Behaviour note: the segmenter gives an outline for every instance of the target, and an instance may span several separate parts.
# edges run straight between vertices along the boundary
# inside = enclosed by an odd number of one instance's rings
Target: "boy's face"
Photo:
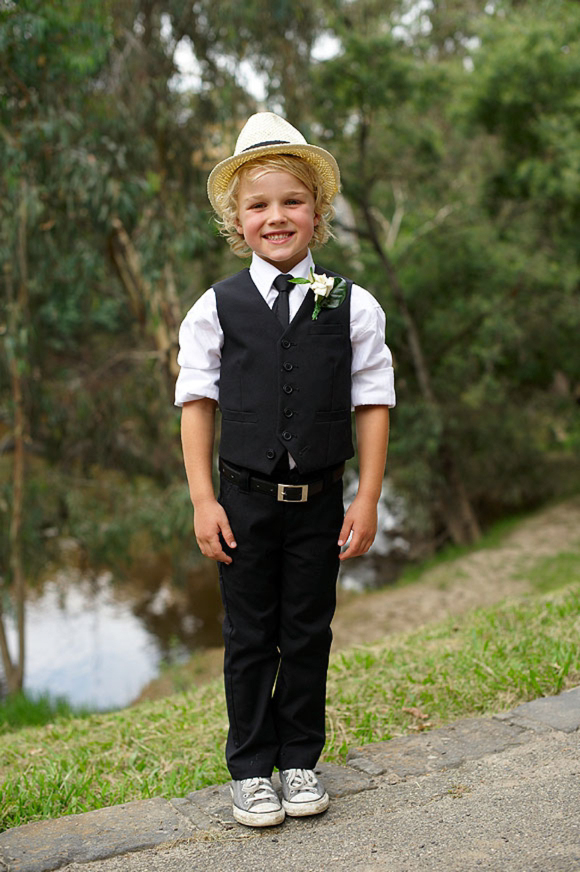
[[[284,171],[268,170],[263,171],[255,170],[241,175],[238,196],[238,212],[236,228],[254,252],[284,273],[288,272],[307,255],[308,247],[319,219],[314,210],[314,195],[296,176]]]

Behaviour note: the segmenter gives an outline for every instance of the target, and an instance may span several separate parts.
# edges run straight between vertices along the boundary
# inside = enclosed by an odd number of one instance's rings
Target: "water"
[[[99,575],[93,582],[83,578],[73,581],[68,573],[62,572],[56,578],[45,583],[41,595],[28,603],[26,614],[25,688],[29,693],[48,692],[52,695],[64,695],[73,705],[101,709],[124,706],[137,696],[142,686],[157,674],[162,657],[157,642],[133,613],[129,603],[117,601],[109,574]],[[12,646],[16,645],[16,635],[12,627]]]
[[[30,594],[26,609],[26,631],[25,690],[33,694],[47,692],[54,696],[65,696],[72,705],[102,710],[126,706],[135,699],[146,684],[158,675],[163,663],[184,659],[195,648],[219,645],[221,639],[219,598],[216,579],[206,571],[191,576],[185,591],[174,590],[163,578],[153,591],[142,585],[114,583],[110,573],[104,572],[91,577],[75,569],[65,568],[48,575],[39,589]],[[16,651],[17,637],[14,622],[7,618],[7,634],[11,651]]]

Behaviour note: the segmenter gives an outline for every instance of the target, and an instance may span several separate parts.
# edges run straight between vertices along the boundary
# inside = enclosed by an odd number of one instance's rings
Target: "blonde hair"
[[[319,218],[310,244],[312,248],[322,245],[330,238],[334,236],[330,227],[330,222],[334,216],[334,209],[330,200],[326,195],[317,168],[302,157],[278,154],[262,156],[246,162],[234,173],[223,193],[215,196],[218,215],[216,221],[221,235],[226,238],[233,252],[240,257],[248,257],[251,253],[251,249],[236,228],[239,186],[242,175],[257,169],[288,172],[300,180],[310,191],[314,198],[314,212]]]

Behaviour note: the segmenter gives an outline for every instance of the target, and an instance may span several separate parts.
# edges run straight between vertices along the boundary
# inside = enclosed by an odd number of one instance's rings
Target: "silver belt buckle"
[[[300,485],[282,484],[278,484],[277,488],[277,500],[284,502],[305,502],[308,498],[308,484]],[[288,497],[286,493],[287,488],[295,491],[300,490],[300,497]]]

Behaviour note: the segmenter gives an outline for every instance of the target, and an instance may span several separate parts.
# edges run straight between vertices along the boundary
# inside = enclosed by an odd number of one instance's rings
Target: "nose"
[[[278,203],[272,203],[269,210],[268,221],[271,223],[278,223],[286,220],[286,216],[282,204]]]

